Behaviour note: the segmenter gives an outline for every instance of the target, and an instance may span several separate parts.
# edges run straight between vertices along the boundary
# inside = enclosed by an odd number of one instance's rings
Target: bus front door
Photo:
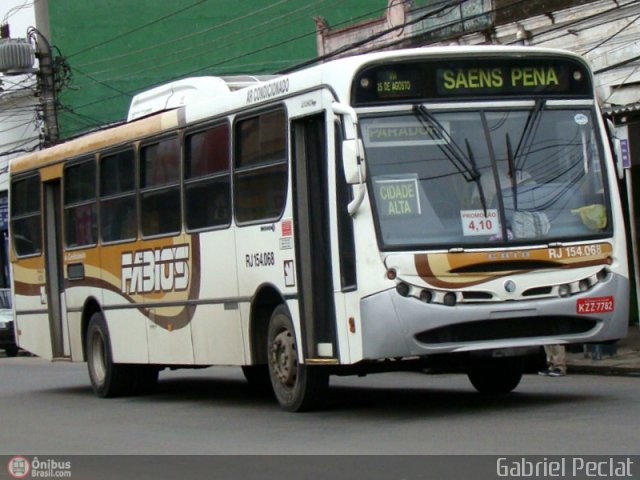
[[[292,121],[292,135],[293,149],[292,176],[294,184],[294,204],[295,244],[298,268],[296,272],[299,289],[301,326],[306,358],[337,357],[337,353],[335,323],[336,315],[334,296],[330,218],[329,169],[327,157],[327,140],[326,119],[324,113],[320,113]]]
[[[52,345],[52,356],[55,358],[69,357],[68,332],[65,325],[62,302],[62,295],[64,291],[64,278],[62,266],[61,241],[61,220],[62,216],[61,203],[61,190],[60,179],[44,183],[44,188],[45,240],[44,244],[46,272],[46,293],[49,315],[49,322]]]

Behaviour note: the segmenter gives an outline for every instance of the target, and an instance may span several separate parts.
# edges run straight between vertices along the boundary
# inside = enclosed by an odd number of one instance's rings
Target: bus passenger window
[[[286,126],[284,110],[277,110],[239,121],[235,127],[237,141],[234,157],[234,206],[237,223],[252,223],[260,221],[275,220],[281,216],[286,203],[287,185]]]
[[[95,245],[97,241],[96,173],[96,166],[94,158],[74,164],[65,168],[64,185],[64,221],[65,243],[67,247],[75,247]]]
[[[137,219],[134,174],[135,162],[133,150],[126,150],[115,154],[102,157],[100,164],[100,211],[101,237],[104,242],[110,242],[128,240],[134,240],[137,236]]]
[[[11,203],[11,232],[13,248],[18,256],[25,256],[39,254],[41,250],[41,217],[40,194],[40,181],[38,175],[21,179],[13,182],[11,194],[12,198]]]
[[[186,226],[188,230],[196,230],[214,227],[224,227],[230,225],[231,216],[229,157],[229,127],[226,123],[215,126],[203,131],[187,135],[185,139],[185,167],[184,171],[185,189]]]
[[[149,236],[180,233],[181,228],[181,211],[179,175],[180,155],[180,144],[178,138],[174,137],[141,148],[140,165],[140,174],[142,235]]]

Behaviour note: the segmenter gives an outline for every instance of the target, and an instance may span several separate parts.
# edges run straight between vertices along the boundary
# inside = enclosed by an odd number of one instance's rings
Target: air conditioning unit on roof
[[[192,77],[165,84],[137,94],[132,99],[128,114],[127,121],[131,121],[157,113],[181,107],[189,103],[200,101],[228,93],[230,89],[222,78],[216,77]]]

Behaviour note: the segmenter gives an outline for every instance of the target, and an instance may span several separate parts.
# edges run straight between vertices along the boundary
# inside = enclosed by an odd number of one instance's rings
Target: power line
[[[469,0],[460,0],[446,4],[438,9],[404,23],[398,26],[389,28],[363,39],[344,46],[330,53],[302,63],[278,73],[286,73],[336,57],[361,46],[401,28],[417,23],[430,17],[441,13],[449,8],[454,8],[464,3]],[[419,36],[440,31],[455,25],[488,15],[524,2],[529,0],[519,0],[514,3],[485,12],[468,17],[463,18],[431,29],[419,32]],[[374,52],[380,48],[388,48],[411,40],[411,38],[402,38],[392,42],[386,42],[379,47],[370,49]],[[411,37],[416,37],[416,34]]]
[[[175,56],[194,49],[202,47],[208,47],[209,45],[218,43],[222,40],[227,40],[238,35],[246,35],[246,30],[238,30],[195,46],[171,52],[170,56]],[[140,68],[132,73],[140,73],[159,68],[170,66],[198,56],[201,53],[196,53],[187,57],[182,56],[177,60],[154,65],[148,68]],[[285,22],[270,29],[264,30],[255,34],[252,38],[281,28],[284,26],[289,26],[291,22]],[[287,17],[320,3],[323,3],[327,0],[322,0],[310,6],[308,5],[302,8],[280,17],[277,20],[282,20]],[[119,65],[113,68],[108,69],[96,72],[92,72],[94,75],[118,68],[125,68],[128,66],[139,65],[139,62],[123,66]],[[116,76],[103,81],[116,81],[127,77],[120,76]],[[356,18],[361,18],[387,8],[385,7],[363,15]],[[274,22],[275,20],[270,20],[257,25],[256,27],[264,26]],[[315,30],[304,35],[307,36],[315,34]],[[154,60],[153,58],[143,60],[145,63]],[[153,47],[148,47],[146,50],[159,46],[157,44]],[[127,71],[127,76],[131,75],[132,71]],[[330,4],[334,6],[337,1]],[[295,40],[302,37],[296,37]],[[259,51],[254,52],[259,54]]]
[[[221,42],[223,40],[227,40],[239,35],[246,35],[246,30],[238,30],[197,45],[171,52],[170,56],[178,56],[186,52],[204,47],[208,47],[212,44]],[[151,67],[132,71],[127,70],[127,77],[133,73],[139,73],[168,66],[196,57],[202,53],[198,52],[190,56],[182,56],[177,60],[161,64],[155,64]],[[121,69],[140,64],[152,62],[160,58],[166,58],[166,56],[161,57],[152,57],[146,58],[140,61],[123,65],[117,65],[111,68],[91,73],[95,75],[117,69]],[[252,27],[252,31],[259,27],[270,24],[278,20],[282,20],[301,11],[327,1],[328,0],[320,0],[312,5],[308,5],[302,8],[289,13],[276,19],[272,19]],[[290,25],[286,22],[264,31],[254,34],[253,39],[257,36]],[[116,81],[122,79],[122,76],[103,79],[103,81]],[[165,45],[172,42],[166,42],[162,44],[152,46],[142,50],[154,49],[161,45]],[[251,14],[257,14],[260,11],[256,11]],[[340,1],[336,0],[332,5]],[[121,54],[118,58],[125,56]],[[85,85],[77,85],[80,87]]]
[[[72,67],[72,70],[77,72],[85,76],[90,79],[94,82],[99,84],[124,96],[132,97],[131,94],[110,85],[101,80],[100,80],[89,74],[81,70],[77,67]]]
[[[190,72],[180,74],[147,87],[148,88],[152,88],[157,85],[190,75],[212,67],[219,66],[237,59],[253,55],[254,54],[289,43],[297,41],[307,36],[314,35],[316,32],[314,28],[314,31],[283,41],[268,46],[226,59],[211,65],[206,66]],[[76,109],[85,108],[100,103],[118,98],[120,95],[106,97],[75,107]],[[354,18],[337,24],[338,25],[349,23],[355,20],[358,20],[374,13],[386,10],[387,6],[383,8],[379,8]],[[136,92],[135,91],[129,92],[130,93]]]
[[[18,13],[19,11],[27,8],[36,4],[39,0],[32,1],[28,0],[24,0],[26,1],[21,5],[16,6],[8,10],[8,11],[3,18],[2,22],[0,23],[4,24],[8,23],[9,18],[14,15]]]
[[[619,62],[615,63],[594,71],[594,74],[604,73],[608,71],[612,70],[621,66],[624,66],[634,62],[638,60],[640,60],[640,54],[639,56],[635,56]]]
[[[603,103],[606,103],[627,81],[640,69],[640,65],[638,65],[627,75],[621,83],[617,85],[612,87],[611,90],[610,94],[603,101]]]
[[[622,10],[630,6],[633,7],[637,0],[634,0],[621,6],[618,5],[602,12],[595,13],[595,14],[572,21],[557,25],[553,27],[537,33],[533,33],[529,39],[529,40],[558,31],[566,31],[563,33],[555,37],[543,40],[546,42],[550,42],[574,33],[568,31],[569,27],[596,19],[604,15],[618,11],[622,13]],[[585,27],[585,29],[590,29],[602,25],[602,23],[595,24]],[[518,40],[514,40],[506,44],[508,45],[518,43]]]
[[[249,13],[247,15],[235,17],[232,19],[205,29],[163,42],[156,43],[151,46],[135,50],[128,51],[125,53],[102,59],[97,60],[80,65],[80,67],[85,67],[96,64],[108,62],[121,58],[152,50],[200,35],[223,27],[263,12],[284,3],[289,0],[280,0],[275,3]],[[246,34],[246,29],[241,32]],[[101,73],[101,71],[91,73]],[[321,3],[327,0],[321,0]]]
[[[607,43],[625,30],[633,24],[639,19],[640,19],[640,15],[639,15],[629,22],[627,24],[612,35],[604,40],[600,42],[596,45],[588,50],[582,53],[582,55],[586,55],[606,43]]]
[[[177,10],[169,14],[163,16],[139,27],[123,33],[99,43],[85,48],[70,55],[66,58],[70,58],[99,47],[107,44],[144,29],[150,26],[158,23],[171,17],[179,14],[205,2],[209,0],[197,0],[196,2],[186,7]]]

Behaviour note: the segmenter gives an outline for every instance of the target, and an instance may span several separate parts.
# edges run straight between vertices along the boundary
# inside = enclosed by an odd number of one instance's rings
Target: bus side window
[[[16,255],[21,256],[35,255],[41,253],[41,247],[42,237],[41,224],[40,179],[36,174],[29,177],[13,181],[11,193],[11,230],[12,242]]]
[[[102,157],[100,164],[100,199],[101,237],[104,242],[112,242],[136,239],[137,233],[137,219],[135,189],[135,163],[133,150],[129,149],[118,153]]]
[[[287,183],[286,130],[286,119],[284,110],[280,109],[238,121],[235,127],[236,139],[234,157],[234,206],[236,219],[239,224],[273,220],[277,220],[282,214],[286,203]]]
[[[188,134],[185,138],[185,222],[188,230],[195,230],[214,227],[225,227],[230,225],[231,219],[229,152],[229,126],[225,123],[192,134]]]
[[[150,236],[180,233],[181,226],[180,175],[180,144],[177,136],[141,147],[140,164],[140,175],[142,232],[143,236]]]
[[[92,158],[65,167],[64,186],[64,205],[65,243],[67,247],[77,247],[95,245],[97,241],[97,217],[96,194],[96,160]]]

